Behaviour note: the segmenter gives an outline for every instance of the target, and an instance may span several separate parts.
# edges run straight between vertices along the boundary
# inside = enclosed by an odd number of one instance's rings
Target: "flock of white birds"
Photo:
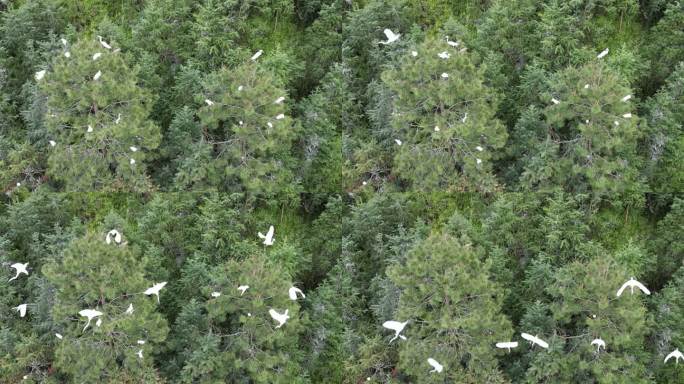
[[[401,334],[408,324],[409,320],[402,322],[391,320],[383,323],[383,327],[395,332],[394,337],[389,341],[390,343],[397,339],[407,340],[406,336]],[[630,288],[631,294],[637,288],[649,296],[651,292],[641,283],[632,277],[620,287],[616,295],[620,297],[625,289]],[[88,318],[82,332],[89,326],[92,319],[97,318],[96,326],[100,327],[103,313],[95,309],[84,309],[79,312],[80,316]],[[288,308],[282,314],[272,308],[268,311],[272,319],[278,323],[274,328],[281,328],[290,317]],[[537,336],[522,332],[520,337],[541,348],[548,349],[549,344]],[[272,224],[265,235],[258,231],[258,236],[266,247],[274,244],[274,228]],[[106,234],[105,239],[106,244],[121,244],[122,239],[120,231],[113,229]],[[17,272],[9,281],[15,280],[22,274],[28,275],[28,263],[15,263],[10,266]],[[143,294],[156,296],[159,304],[159,294],[168,282],[161,282],[145,290]],[[401,35],[393,32],[389,29],[383,29],[387,40],[379,43],[387,45],[398,41]],[[426,361],[433,369],[429,372],[440,373],[444,370],[444,366],[430,356]],[[306,298],[301,289],[293,286],[288,290],[288,295],[291,300],[296,300],[300,297]],[[505,341],[494,344],[496,348],[510,350],[519,346],[517,341]],[[684,354],[676,349],[665,357],[665,364],[673,357],[678,365],[679,358],[684,360]],[[597,353],[601,348],[606,349],[606,342],[598,337],[590,343],[597,347]],[[14,308],[22,318],[26,315],[28,304],[21,304]],[[438,52],[438,57],[446,60],[452,56],[448,51]],[[42,70],[35,73],[35,80],[40,81],[45,75],[47,70]],[[446,41],[448,46],[455,48],[460,46],[459,42],[451,41],[447,36]],[[241,296],[249,289],[249,285],[241,285],[237,287]],[[102,47],[109,50],[111,46],[99,36],[97,36]],[[259,50],[250,58],[254,62],[263,54],[263,50]],[[599,60],[609,54],[608,48],[596,55]],[[94,82],[98,80],[102,74],[99,70],[93,77]],[[273,102],[278,105],[284,101],[285,97],[280,97]],[[98,52],[91,57],[94,61],[100,58],[102,54]],[[209,106],[216,105],[213,101],[205,98],[205,103]],[[134,310],[131,303],[125,313],[132,314]],[[561,101],[552,97],[551,102],[557,106]],[[627,95],[620,100],[626,102],[631,99],[631,95]],[[215,298],[220,296],[221,292],[212,292],[211,296]],[[274,118],[278,120],[285,118],[285,114],[280,114]],[[449,74],[442,72],[441,77],[445,79],[449,79]],[[398,137],[395,141],[398,146],[402,146],[402,141]],[[467,118],[467,111],[460,122],[465,123]],[[622,118],[631,118],[631,113],[625,113]],[[142,359],[142,348],[137,353],[138,357]],[[412,50],[411,55],[416,58],[419,54]],[[54,335],[60,340],[64,337],[58,333]],[[480,152],[484,150],[480,145],[475,148]],[[51,139],[50,145],[54,147],[57,143]],[[115,122],[117,125],[121,118],[120,113]],[[132,152],[137,152],[137,147],[130,147]],[[138,344],[143,345],[145,340],[138,340]],[[70,53],[66,50],[65,56],[70,58]],[[62,39],[63,46],[67,46],[66,40]],[[476,163],[481,165],[481,159],[477,158]],[[465,52],[465,48],[460,48],[459,53]],[[130,161],[133,165],[136,161],[131,157]],[[88,126],[88,132],[92,132],[92,127]],[[439,133],[439,127],[435,126],[435,131]],[[238,91],[242,90],[244,86],[239,86]],[[616,119],[615,125],[620,125]],[[272,122],[267,124],[272,128]],[[585,88],[589,87],[588,83]]]
[[[99,328],[102,324],[102,318],[105,314],[97,309],[86,308],[78,312],[79,315],[87,319],[82,331],[83,333],[89,327],[92,320],[97,319],[95,325]],[[124,246],[128,243],[123,242],[122,234],[116,229],[112,229],[105,234],[105,244],[110,245]],[[284,313],[280,313],[272,307],[268,312],[270,316],[277,324],[275,328],[280,328],[286,323],[289,318],[289,309],[285,309]],[[167,282],[161,282],[152,285],[151,287],[140,293],[148,296],[155,295],[158,305],[160,302],[159,295],[161,290],[167,285]],[[8,282],[15,280],[22,275],[29,275],[28,267],[29,263],[14,263],[9,266],[16,271],[15,276],[9,279]],[[274,226],[271,225],[266,235],[258,231],[258,237],[262,239],[265,246],[271,246],[274,242]],[[299,287],[291,286],[288,290],[288,296],[290,300],[296,301],[301,297],[302,299],[306,298],[304,293]],[[25,303],[12,308],[18,312],[20,317],[25,317],[29,304]],[[239,285],[236,289],[240,292],[240,296],[244,295],[249,288],[249,285]],[[133,314],[134,310],[133,304],[131,302],[125,312],[125,314],[129,315]],[[216,298],[221,296],[221,292],[212,292],[211,297]],[[55,337],[61,341],[65,337],[59,333],[55,333]],[[139,349],[136,354],[141,359],[143,358],[142,349]],[[138,340],[136,344],[141,345],[145,344],[145,340]],[[253,316],[249,312],[248,317]]]
[[[390,343],[399,338],[406,340],[407,338],[401,334],[410,321],[402,322],[391,320],[383,323],[382,326],[395,332],[394,337],[389,341]],[[641,283],[632,277],[620,287],[616,294],[619,298],[625,289],[630,288],[630,292],[634,294],[634,288],[638,288],[645,294],[650,295],[650,291]],[[521,337],[530,342],[531,345],[537,345],[542,348],[549,349],[549,344],[537,336],[526,333],[521,333]],[[384,29],[384,33],[387,39],[386,41],[381,41],[380,44],[390,44],[398,40],[401,35],[388,29]],[[495,348],[505,349],[510,352],[512,348],[518,348],[518,342],[512,341],[506,341],[495,343]],[[428,363],[433,369],[429,372],[441,373],[445,367],[432,357],[427,358]],[[677,349],[666,356],[664,362],[674,358],[677,364],[680,358],[684,360],[684,355]],[[590,343],[597,347],[597,353],[601,348],[606,349],[606,344],[604,340],[597,338]],[[437,54],[439,58],[447,60],[452,56],[448,51],[443,51]],[[447,45],[451,47],[456,48],[460,46],[459,42],[449,40],[447,35],[446,40]],[[609,49],[607,48],[597,55],[597,59],[602,59],[609,53]],[[625,102],[631,99],[632,95],[626,95],[620,101]],[[551,102],[556,105],[562,102],[557,99],[552,97]],[[467,111],[461,120],[462,124],[466,122],[468,116]],[[396,138],[393,140],[400,147],[403,143],[400,139]],[[441,76],[444,80],[449,78],[449,73],[442,73]],[[632,117],[631,113],[625,113],[622,117],[627,119]],[[479,153],[485,149],[477,145],[476,149]],[[411,56],[416,57],[419,54],[415,51],[411,51]],[[476,157],[476,164],[481,164],[482,160]],[[434,132],[440,132],[439,127],[435,125]],[[459,53],[465,52],[465,48],[462,48]],[[615,126],[620,125],[616,119]],[[584,87],[589,89],[589,83]],[[364,185],[368,184],[364,181]]]

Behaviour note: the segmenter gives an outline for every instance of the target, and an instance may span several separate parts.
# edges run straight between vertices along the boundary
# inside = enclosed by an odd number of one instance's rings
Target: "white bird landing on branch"
[[[274,235],[274,227],[275,226],[271,225],[268,231],[265,235],[260,232],[258,232],[258,237],[264,240],[263,243],[264,245],[269,246],[273,245],[274,241],[275,241],[273,237]]]
[[[9,266],[12,268],[16,270],[16,275],[12,278],[8,280],[8,282],[16,279],[21,275],[19,274],[24,274],[28,275],[27,267],[29,263],[25,263],[15,263]]]
[[[628,281],[623,284],[616,294],[617,297],[620,297],[626,288],[629,287],[630,289],[631,294],[635,293],[633,292],[635,287],[639,289],[644,293],[647,295],[650,295],[650,291],[641,283],[638,281],[633,277],[631,277]]]
[[[536,344],[543,348],[548,349],[549,345],[545,341],[541,339],[536,336],[533,336],[529,334],[525,333],[521,333],[521,337],[526,340],[530,341],[532,345]]]
[[[433,358],[428,358],[427,361],[429,365],[433,367],[433,370],[430,371],[430,373],[434,372],[441,373],[443,370],[443,366]]]
[[[591,345],[596,345],[597,347],[597,353],[601,348],[602,347],[605,351],[606,345],[605,341],[599,338],[595,338],[597,339],[592,340]]]
[[[85,317],[87,317],[88,320],[82,331],[86,331],[84,330],[89,326],[90,322],[93,318],[101,316],[103,313],[99,311],[91,309],[87,309],[79,311],[79,315]]]
[[[286,323],[286,321],[290,318],[288,314],[289,310],[287,308],[283,314],[276,312],[273,308],[269,309],[269,313],[272,318],[279,323],[275,328],[279,328]]]
[[[497,348],[503,349],[507,349],[509,353],[510,352],[512,348],[517,348],[518,346],[518,342],[499,342],[495,344]]]
[[[150,295],[156,295],[158,303],[159,303],[159,293],[162,288],[168,283],[166,282],[162,282],[157,284],[156,284],[144,291],[144,294],[149,296]]]
[[[677,349],[674,350],[674,351],[667,355],[664,361],[664,363],[667,363],[668,360],[674,357],[677,365],[680,358],[683,360],[684,360],[684,354]]]
[[[386,44],[384,45],[390,44],[396,41],[400,38],[401,34],[396,34],[389,29],[384,29],[383,33],[384,33],[387,39],[387,41],[381,41],[380,44]]]
[[[306,297],[302,291],[302,290],[298,288],[293,286],[294,287],[290,287],[288,292],[290,300],[297,300],[298,298],[298,294],[299,294],[304,298]]]
[[[401,335],[401,333],[409,321],[408,320],[404,322],[392,321],[387,321],[382,324],[383,327],[391,330],[395,331],[395,335],[390,341],[390,343],[399,337],[403,340],[407,340],[405,336]]]

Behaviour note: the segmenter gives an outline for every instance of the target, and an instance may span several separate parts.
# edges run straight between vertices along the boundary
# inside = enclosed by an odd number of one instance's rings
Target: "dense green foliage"
[[[684,363],[663,360],[675,349],[684,350],[684,2],[669,0],[171,0],[127,1],[0,0],[0,271],[0,383],[683,383]],[[650,296],[629,288],[619,297],[615,294],[632,276],[650,289]],[[399,338],[382,324],[389,321],[407,322]],[[549,343],[548,349],[529,344],[520,333],[535,335]],[[14,279],[16,263],[28,263],[28,273]],[[272,246],[257,236],[275,226]],[[157,297],[144,292],[159,282],[167,282]],[[270,312],[286,312],[289,317],[280,327]],[[290,287],[300,287],[307,297],[288,298]],[[511,351],[494,345],[507,340],[520,342]],[[86,327],[85,309],[101,311]],[[117,229],[122,241],[106,242],[109,231]],[[428,357],[442,364],[443,372],[433,372]],[[385,27],[401,36],[388,44]],[[606,348],[590,344],[600,337]]]

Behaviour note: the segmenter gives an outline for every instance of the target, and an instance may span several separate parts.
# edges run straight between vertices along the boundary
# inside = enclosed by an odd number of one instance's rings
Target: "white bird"
[[[561,102],[560,101],[554,98],[551,99],[551,100],[553,104],[557,105]]]
[[[512,348],[517,348],[518,346],[518,342],[499,342],[495,344],[497,348],[503,349],[507,349],[509,353],[510,352]]]
[[[297,300],[298,298],[298,294],[301,294],[302,298],[304,298],[306,297],[302,290],[298,288],[293,286],[294,287],[290,287],[288,292],[290,300]]]
[[[97,38],[98,38],[101,45],[106,49],[111,49],[111,46],[105,41],[104,41],[102,37],[98,35]]]
[[[46,70],[42,70],[35,73],[35,77],[36,81],[38,81],[42,79],[46,73]]]
[[[141,349],[137,352],[137,356],[141,359],[143,358],[143,350]]]
[[[435,126],[434,129],[435,132],[439,132],[440,130],[439,126]]]
[[[447,44],[451,46],[452,47],[458,47],[460,43],[459,42],[451,41],[449,39],[447,35],[446,40]]]
[[[387,39],[387,41],[381,41],[380,44],[390,44],[396,41],[400,38],[401,34],[396,34],[389,29],[384,29],[383,33],[384,33]]]
[[[609,49],[607,48],[601,52],[597,55],[597,59],[601,59],[606,56],[609,52]]]
[[[417,57],[418,53],[417,51],[412,51],[411,54],[413,57]]]
[[[476,146],[476,150],[482,152],[484,150],[483,147],[479,146]]]
[[[251,58],[252,61],[254,61],[258,59],[263,53],[263,50],[258,50]]]
[[[242,85],[238,86],[238,91],[242,91],[244,87],[245,86]]]
[[[93,132],[93,127],[90,125],[88,125],[87,128],[87,132],[89,133]]]
[[[50,140],[49,143],[52,147],[56,146],[56,142],[54,140]]]
[[[158,303],[159,303],[159,293],[162,288],[168,283],[166,282],[162,282],[157,284],[156,284],[144,291],[144,294],[149,296],[150,295],[156,295]]]
[[[283,325],[284,325],[286,321],[290,318],[288,314],[289,310],[287,308],[283,314],[276,312],[273,308],[269,309],[269,313],[272,318],[279,323],[275,328],[279,328]]]
[[[447,73],[443,73],[442,72],[441,77],[446,79],[450,77],[449,76]]]
[[[478,165],[482,163],[482,160],[478,158],[476,158],[476,162]]]
[[[269,128],[273,128],[273,124],[269,121],[268,123],[267,121],[267,125]]]
[[[23,318],[25,316],[27,308],[27,304],[21,304],[16,307],[13,307],[14,310],[18,312],[19,312],[20,316],[21,317]]]
[[[396,339],[398,337],[406,341],[406,337],[400,334],[408,323],[409,322],[408,320],[404,322],[392,321],[387,321],[382,324],[383,327],[395,331],[395,335],[390,341],[390,343]]]
[[[101,326],[102,322],[102,321],[99,317],[98,320],[96,322],[96,326],[99,327]]]
[[[443,366],[433,358],[428,358],[427,361],[429,365],[433,367],[433,368],[434,369],[429,372],[434,372],[441,373],[443,370]]]
[[[622,102],[626,102],[632,98],[632,96],[633,95],[629,94],[625,96],[621,99]]]
[[[60,40],[63,45],[66,46],[67,46],[67,40],[63,38],[60,39]]]
[[[630,113],[625,113],[627,114],[623,114],[623,118],[631,118],[632,116],[632,114]]]
[[[587,89],[591,86],[589,84],[585,84],[584,87],[584,89]]]
[[[285,115],[281,113],[282,114],[277,115],[275,118],[276,120],[280,120],[285,118]]]
[[[93,80],[96,81],[100,78],[102,73],[100,72],[102,71],[98,71],[93,77]]]
[[[466,111],[465,114],[463,118],[461,120],[462,123],[465,123],[467,119],[468,115],[468,114]]]
[[[668,360],[674,357],[677,365],[680,358],[683,360],[684,360],[684,354],[677,349],[674,350],[674,351],[667,355],[664,361],[664,363],[667,363]]]
[[[71,55],[69,51],[65,51],[67,52],[64,52],[64,56],[67,58],[70,58]]]
[[[543,348],[548,349],[549,345],[545,341],[541,339],[536,336],[533,336],[529,334],[525,333],[521,333],[521,337],[531,342],[531,344],[536,344]]]
[[[614,124],[615,126],[619,126],[619,122],[616,120],[615,119]]]
[[[627,287],[630,287],[631,293],[632,295],[634,292],[634,288],[636,287],[640,289],[641,291],[647,295],[650,295],[650,291],[641,283],[638,281],[633,277],[631,277],[628,281],[623,284],[616,294],[619,298]]]
[[[242,285],[237,288],[241,293],[241,297],[249,287],[248,285]]]
[[[91,320],[96,317],[103,315],[103,313],[99,311],[92,309],[87,309],[79,311],[79,315],[88,318],[88,320],[86,324],[83,329],[84,332],[89,325]]]
[[[592,340],[591,345],[596,345],[597,347],[597,352],[599,351],[602,346],[605,351],[606,345],[605,341],[599,338],[595,338],[597,339]]]
[[[402,141],[399,139],[394,139],[395,143],[400,146],[402,145]]]
[[[55,335],[58,339],[62,340],[63,338],[63,336],[61,334],[57,333],[55,333]]]
[[[239,125],[243,125],[243,121],[241,119],[239,122]]]
[[[12,278],[8,280],[8,282],[17,279],[21,273],[28,275],[27,267],[29,263],[25,263],[15,263],[9,266],[11,268],[16,270],[16,275]]]
[[[131,315],[129,314],[133,314],[134,310],[133,304],[131,303],[130,303],[125,312],[125,313]]]
[[[275,240],[273,239],[274,233],[274,227],[275,226],[271,225],[266,235],[265,235],[260,232],[258,232],[258,237],[262,239],[264,239],[263,244],[267,246],[272,246]]]
[[[285,99],[286,98],[282,96],[278,98],[274,101],[274,104],[281,104]]]
[[[120,112],[115,120],[115,124],[119,124],[119,123],[121,119],[121,115]]]
[[[212,100],[208,99],[205,99],[205,103],[209,106],[211,106],[215,104]]]
[[[113,237],[114,242],[118,244],[120,244],[122,239],[121,235],[118,230],[114,229],[111,229],[106,235],[106,236],[105,240],[106,244],[111,244],[112,239]]]
[[[144,345],[146,343],[145,340],[137,340],[137,344],[140,345]]]
[[[134,146],[130,146],[129,149],[133,152],[137,152],[138,150],[138,148]]]
[[[215,292],[217,291],[211,293],[212,298],[213,297],[216,298],[222,295],[221,294],[220,292]]]
[[[448,59],[450,58],[450,54],[448,52],[444,51],[439,53],[438,52],[438,57],[439,57],[443,59]]]
[[[102,53],[100,52],[96,52],[94,55],[93,53],[92,60],[95,61],[101,57]]]

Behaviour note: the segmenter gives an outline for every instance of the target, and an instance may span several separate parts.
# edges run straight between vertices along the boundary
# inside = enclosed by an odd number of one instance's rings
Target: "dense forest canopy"
[[[663,0],[0,0],[0,271],[0,383],[684,383],[684,269],[684,1]]]

